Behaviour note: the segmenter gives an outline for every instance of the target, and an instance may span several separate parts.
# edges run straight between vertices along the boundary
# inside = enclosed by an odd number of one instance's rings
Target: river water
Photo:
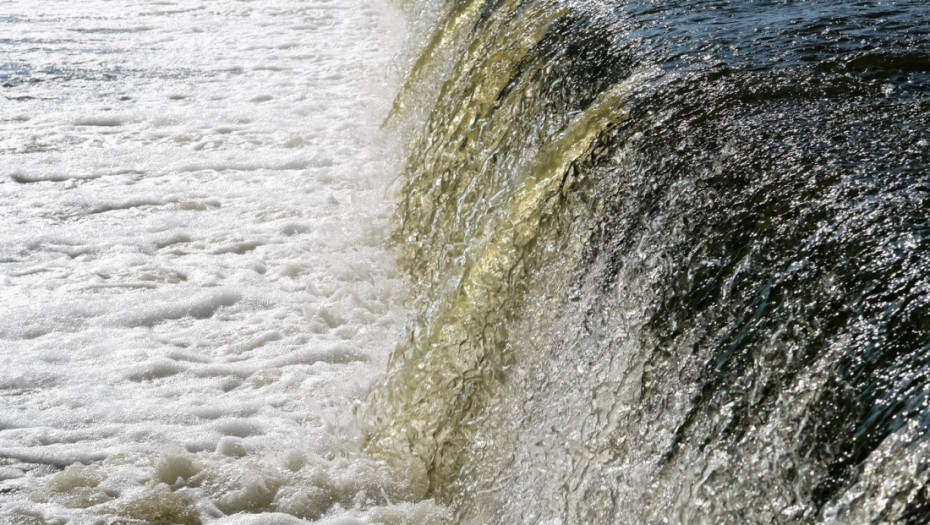
[[[401,53],[407,31],[404,16],[382,0],[282,1],[11,1],[0,4],[0,362],[0,523],[301,523],[305,521],[427,523],[441,512],[425,501],[414,478],[395,476],[383,463],[360,456],[352,411],[403,332],[406,283],[386,246],[398,167],[398,144],[378,129],[400,82],[394,60]]]
[[[924,0],[679,0],[398,0],[392,8],[375,0],[189,1],[160,2],[5,2],[2,8],[0,230],[2,368],[0,374],[0,516],[13,523],[358,523],[567,524],[927,523],[930,519],[930,9]]]
[[[376,393],[368,451],[392,461],[421,460],[431,482],[428,493],[452,504],[458,523],[612,524],[617,523],[925,523],[930,521],[930,184],[930,8],[924,0],[837,1],[735,0],[463,0],[446,2],[433,38],[411,72],[389,120],[402,128],[413,114],[413,125],[396,235],[416,295],[414,334],[398,351],[385,384]]]

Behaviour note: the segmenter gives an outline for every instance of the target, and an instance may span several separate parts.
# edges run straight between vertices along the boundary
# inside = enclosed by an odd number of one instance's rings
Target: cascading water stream
[[[460,523],[920,523],[930,518],[927,370],[930,338],[930,7],[917,0],[874,3],[695,0],[668,4],[644,0],[464,0],[450,2],[395,104],[389,125],[412,130],[396,238],[414,283],[416,320],[408,341],[398,348],[384,383],[372,393],[369,452],[406,468],[426,469],[431,494],[454,505]],[[428,115],[422,124],[399,123],[417,112]]]

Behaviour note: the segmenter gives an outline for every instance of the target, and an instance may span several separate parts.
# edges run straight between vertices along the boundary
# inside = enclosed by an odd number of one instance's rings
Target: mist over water
[[[465,0],[445,3],[388,121],[408,132],[408,159],[395,236],[413,283],[415,322],[408,341],[397,349],[384,383],[373,393],[368,451],[398,465],[421,462],[431,482],[427,493],[451,504],[460,523],[922,523],[930,519],[928,483],[928,353],[930,349],[930,105],[930,8],[918,1],[857,2],[603,1]]]

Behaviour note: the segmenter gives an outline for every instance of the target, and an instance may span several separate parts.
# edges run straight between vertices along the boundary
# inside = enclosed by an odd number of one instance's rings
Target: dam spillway
[[[387,124],[407,135],[407,162],[395,237],[412,280],[414,322],[372,398],[368,451],[398,465],[417,464],[429,477],[429,494],[453,505],[459,523],[916,523],[927,520],[927,368],[930,346],[928,89],[930,85],[930,10],[922,2],[689,2],[464,0],[443,3]]]

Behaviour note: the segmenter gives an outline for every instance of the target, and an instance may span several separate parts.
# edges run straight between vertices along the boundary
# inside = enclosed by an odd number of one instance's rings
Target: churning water
[[[397,476],[382,462],[361,456],[348,416],[386,360],[403,328],[405,282],[385,247],[393,202],[387,190],[399,171],[396,145],[377,130],[399,85],[390,62],[404,41],[404,17],[380,0],[146,1],[5,1],[0,4],[0,400],[0,524],[199,523],[303,524],[305,519],[339,522],[427,523],[441,515],[413,479]]]
[[[930,515],[930,10],[924,0],[681,0],[407,0],[399,3],[412,25],[376,0],[171,1],[167,2],[7,2],[0,13],[2,179],[0,335],[5,366],[0,371],[0,515],[17,523],[295,523],[313,519],[347,523],[589,524],[700,523],[926,523]],[[414,36],[406,79],[396,83],[386,72],[405,30]],[[401,271],[384,243],[392,231]]]

